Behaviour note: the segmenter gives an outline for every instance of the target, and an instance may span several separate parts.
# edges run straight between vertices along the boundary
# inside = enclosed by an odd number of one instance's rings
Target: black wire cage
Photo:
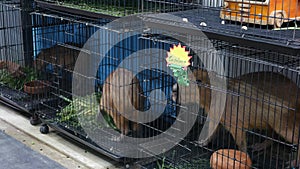
[[[299,112],[297,114],[299,86],[298,82],[299,76],[299,60],[298,55],[289,55],[263,49],[242,46],[238,44],[219,40],[207,39],[201,35],[195,36],[192,29],[187,32],[187,28],[176,30],[166,26],[165,31],[171,34],[170,37],[175,37],[181,41],[186,41],[192,57],[188,79],[196,78],[190,81],[190,85],[199,86],[194,88],[185,86],[179,83],[180,78],[176,79],[179,84],[172,86],[172,98],[177,108],[186,110],[193,119],[196,114],[199,120],[189,133],[177,147],[161,156],[160,160],[146,164],[144,168],[162,167],[173,168],[278,168],[293,167],[298,164],[299,138]],[[164,21],[146,19],[150,24],[163,28],[162,24],[167,24],[165,14]],[[189,107],[191,103],[198,104],[203,111]],[[176,119],[184,120],[179,112]],[[249,154],[243,154],[234,150],[239,150]],[[208,126],[203,121],[212,122]],[[187,128],[177,129],[182,132]],[[205,135],[207,140],[201,142]],[[191,119],[185,119],[188,124]],[[185,93],[180,96],[180,92]],[[170,21],[171,25],[175,23]],[[208,130],[208,133],[203,132]]]
[[[185,28],[176,30],[166,26],[165,33],[182,41],[187,41],[186,45],[193,57],[188,74],[190,81],[190,86],[194,85],[199,87],[191,88],[179,83],[180,78],[176,79],[178,83],[172,87],[172,99],[178,109],[189,112],[188,117],[199,119],[184,139],[172,150],[162,155],[159,161],[151,162],[145,165],[145,168],[158,168],[162,167],[171,168],[277,168],[295,167],[298,163],[299,157],[299,116],[298,110],[299,76],[299,60],[298,55],[289,55],[263,49],[242,46],[238,44],[219,40],[207,39],[201,35],[195,36],[192,31]],[[157,25],[160,29],[162,24],[167,24],[166,14],[163,21],[156,20],[151,16],[152,20],[146,19],[150,25]],[[180,113],[176,115],[177,120],[185,119],[186,124],[191,123],[191,118],[184,119]],[[191,103],[199,105],[203,110],[193,109]],[[182,132],[187,128],[180,128],[177,132]],[[248,153],[244,154],[236,151],[237,150]],[[202,121],[210,121],[209,125]],[[158,41],[157,37],[151,37]]]
[[[76,140],[118,161],[144,168],[278,168],[295,167],[299,162],[299,127],[300,119],[298,111],[299,69],[298,35],[296,9],[298,1],[293,6],[291,2],[281,1],[275,6],[273,1],[225,1],[217,0],[213,1],[159,0],[125,1],[35,1],[34,5],[25,1],[0,1],[0,36],[1,100],[7,104],[38,116],[44,123],[39,130],[43,133],[49,133],[48,125]],[[170,57],[185,57],[185,65],[174,65]],[[283,13],[268,13],[273,10]]]
[[[132,143],[121,147],[114,141],[119,136],[113,137],[111,132],[119,131],[124,132],[122,126],[119,122],[119,116],[114,114],[115,110],[109,113],[106,103],[110,96],[110,91],[104,91],[104,88],[109,88],[109,82],[105,82],[112,72],[114,72],[122,61],[131,54],[140,49],[147,48],[153,45],[147,40],[142,39],[141,35],[132,34],[132,37],[118,41],[118,33],[114,34],[115,30],[107,28],[106,24],[110,21],[106,19],[88,20],[79,16],[61,15],[52,12],[48,13],[33,12],[32,15],[33,20],[34,48],[35,67],[39,73],[39,79],[48,83],[48,89],[44,91],[47,98],[41,101],[38,109],[35,113],[41,118],[44,123],[39,130],[43,133],[48,133],[48,125],[85,144],[117,160],[128,158],[124,152],[131,152],[130,149],[137,144]],[[145,70],[137,76],[144,78],[144,83],[140,85],[137,79],[128,85],[130,86],[135,85],[143,87],[138,94],[142,98],[140,102],[155,88],[160,89],[164,84],[169,87],[162,90],[169,95],[173,84],[171,79],[166,75],[158,70],[156,71]],[[170,114],[161,116],[158,120],[150,121],[147,127],[143,126],[143,130],[148,131],[143,134],[137,131],[133,132],[130,130],[130,134],[141,137],[153,135],[159,132],[155,127],[166,128],[174,118],[174,108],[169,107],[165,114]],[[132,70],[128,69],[120,74],[125,73],[130,77],[133,73]],[[150,103],[142,105],[137,107],[145,111]],[[113,44],[112,39],[117,43],[110,48],[106,46]],[[94,75],[89,74],[90,69],[94,69]],[[100,101],[102,103],[101,114],[99,109]],[[103,56],[103,60],[98,62],[96,61]],[[126,135],[129,134],[129,130],[126,129]],[[166,45],[160,44],[159,47],[163,47]],[[126,121],[126,125],[129,120],[121,119]],[[109,50],[102,54],[104,50]],[[150,126],[155,126],[153,130]],[[135,59],[131,59],[133,63]]]
[[[221,168],[243,166],[247,168],[284,168],[298,163],[299,118],[298,107],[299,56],[242,45],[222,40],[208,38],[199,28],[181,18],[167,14],[147,14],[122,18],[109,23],[110,19],[89,19],[81,16],[45,10],[32,12],[35,66],[39,73],[39,78],[48,83],[47,100],[40,101],[39,108],[36,112],[45,124],[41,126],[41,133],[48,133],[48,125],[110,157],[123,162],[133,164],[142,168]],[[187,58],[191,58],[190,64],[178,67],[166,62],[167,56],[175,55],[178,49]],[[181,68],[187,66],[187,70]]]
[[[0,98],[2,102],[33,115],[32,124],[38,123],[37,116],[44,122],[39,131],[49,133],[48,125],[76,140],[116,160],[143,168],[283,168],[299,166],[299,91],[299,68],[298,1],[261,1],[217,0],[213,1],[193,0],[82,1],[0,1]],[[170,57],[185,57],[185,65],[174,65]],[[190,63],[186,62],[191,56]]]
[[[10,106],[16,109],[18,109],[28,114],[28,115],[32,115],[34,110],[37,108],[38,102],[33,102],[32,97],[36,94],[31,91],[32,84],[38,78],[37,73],[32,66],[33,66],[33,62],[32,53],[33,52],[31,25],[31,19],[29,13],[31,8],[27,6],[22,2],[18,1],[1,1],[0,4],[0,33],[0,61],[1,77],[0,81],[1,87],[1,101]],[[37,119],[33,118],[31,122],[33,123],[37,123]]]

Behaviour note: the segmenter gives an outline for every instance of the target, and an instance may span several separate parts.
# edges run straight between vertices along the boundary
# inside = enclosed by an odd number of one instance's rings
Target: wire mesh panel
[[[103,26],[105,19],[97,23],[86,22],[67,17],[58,16],[52,13],[48,14],[36,12],[32,13],[34,26],[34,44],[35,68],[38,70],[40,79],[48,83],[47,99],[41,101],[37,113],[45,123],[88,145],[105,154],[117,160],[128,157],[123,152],[131,152],[132,146],[136,147],[136,142],[127,144],[127,146],[122,146],[118,145],[118,141],[120,134],[115,135],[110,132],[120,132],[124,135],[131,135],[138,138],[155,136],[162,132],[164,129],[168,128],[176,116],[174,106],[170,105],[158,119],[153,121],[148,121],[145,125],[135,124],[120,115],[109,101],[113,93],[124,85],[109,80],[109,77],[125,77],[129,79],[136,76],[135,80],[125,85],[134,88],[130,95],[134,95],[135,107],[141,111],[149,109],[150,104],[158,109],[164,104],[154,98],[161,97],[159,93],[153,96],[150,92],[155,89],[161,90],[169,98],[174,79],[162,71],[153,69],[143,71],[136,75],[137,71],[131,68],[124,69],[118,73],[117,68],[121,62],[127,58],[137,50],[150,48],[154,45],[146,37],[129,33],[130,37],[123,40],[119,39],[122,34]],[[94,75],[84,74],[85,69],[92,69],[96,70]],[[160,61],[156,64],[163,64],[164,56],[160,53],[156,52]],[[156,48],[167,48],[171,44],[159,43]],[[131,64],[139,64],[136,60],[138,56],[134,56],[129,60]],[[41,128],[41,132],[46,133],[48,129],[44,124]],[[113,41],[118,42],[111,48],[106,46],[113,44]],[[152,50],[145,50],[145,57]],[[101,62],[96,62],[97,58],[103,58]],[[146,97],[149,97],[148,101],[144,101]],[[124,104],[125,108],[130,105]],[[115,106],[120,104],[113,103]],[[101,110],[99,114],[99,106]]]
[[[295,48],[299,49],[299,34],[298,30],[299,18],[299,1],[296,0],[290,1],[262,0],[248,0],[244,1],[240,0],[215,0],[210,4],[206,3],[204,8],[200,7],[198,18],[197,25],[201,24],[202,27],[209,32],[214,32],[220,34],[226,34],[234,37],[238,37],[246,40],[264,42],[264,43],[275,44],[283,46],[288,46],[291,48]],[[222,5],[215,7],[213,2]],[[190,16],[188,13],[186,17]]]
[[[98,109],[100,101],[101,94],[97,84],[95,83],[93,91],[79,95],[73,94],[72,89],[83,86],[91,81],[95,81],[95,78],[90,78],[86,76],[82,76],[81,81],[73,82],[73,77],[81,73],[75,71],[75,66],[79,56],[82,54],[81,50],[86,41],[104,24],[108,22],[106,19],[88,20],[79,16],[66,16],[51,12],[47,13],[36,12],[32,13],[34,41],[34,53],[35,67],[39,75],[39,79],[48,84],[48,89],[44,90],[46,94],[44,101],[37,97],[40,101],[39,108],[35,113],[39,116],[46,125],[42,125],[40,130],[43,134],[49,132],[48,125],[64,133],[72,138],[81,142],[117,160],[121,157],[109,151],[106,145],[95,143],[86,132],[90,130],[97,131],[104,127],[109,127],[96,121],[99,113]],[[86,61],[90,55],[89,53],[84,53]],[[95,66],[93,62],[91,66]]]
[[[30,90],[30,86],[31,82],[37,79],[37,75],[34,69],[32,68],[33,62],[31,55],[32,51],[32,45],[28,39],[32,38],[31,35],[26,33],[25,30],[30,29],[31,24],[30,19],[28,23],[26,20],[21,21],[29,14],[23,11],[30,11],[20,6],[20,1],[1,1],[0,4],[0,50],[1,86],[1,98],[5,103],[14,107],[22,110],[29,113],[34,107],[37,103],[34,104],[32,101],[32,94]],[[23,44],[28,43],[25,45]]]
[[[226,130],[220,129],[216,138],[212,140],[212,144],[208,146],[211,152],[217,149],[238,149],[249,154],[252,164],[246,156],[242,155],[237,152],[233,155],[225,150],[222,152],[218,151],[219,157],[214,156],[214,162],[216,166],[234,165],[233,161],[227,159],[223,159],[223,155],[230,158],[235,158],[238,162],[241,157],[242,164],[254,168],[283,168],[291,164],[293,160],[297,159],[297,154],[293,152],[298,149],[299,115],[297,112],[298,98],[298,80],[299,76],[295,66],[288,66],[283,62],[278,63],[278,58],[273,57],[276,53],[262,51],[254,49],[250,49],[239,47],[231,47],[220,50],[223,58],[226,71],[227,85],[226,92],[221,88],[217,88],[211,83],[211,79],[216,78],[225,77],[219,74],[210,76],[210,84],[207,84],[206,74],[211,71],[203,72],[202,68],[196,68],[193,73],[199,78],[204,88],[199,88],[206,94],[210,95],[211,99],[214,96],[213,91],[219,91],[215,93],[218,97],[223,94],[227,97],[224,105],[224,114],[221,116],[220,123]],[[218,121],[218,115],[214,109],[219,110],[214,105],[206,102],[202,103],[201,98],[207,98],[200,93],[200,103],[204,107],[207,114],[207,118],[214,121]],[[293,60],[294,56],[280,55],[279,58],[286,58]],[[298,59],[293,61],[293,65],[299,65]],[[265,59],[272,56],[272,60],[265,61]],[[225,165],[222,161],[222,160],[226,161]]]
[[[77,9],[90,12],[99,13],[112,16],[119,17],[126,16],[134,14],[150,12],[170,12],[186,10],[196,8],[199,3],[197,0],[117,0],[113,1],[101,0],[92,1],[84,0],[80,1],[66,0],[61,1],[38,1],[36,2],[42,6],[46,3],[51,4],[58,9],[62,7]]]
[[[297,26],[299,18],[299,6],[298,1],[275,1],[269,0],[271,1],[251,1],[247,2],[231,1],[225,1],[222,9],[220,13],[220,17],[226,21],[230,22],[232,21],[237,22],[243,24],[248,27],[254,28],[258,28],[262,30],[272,30],[272,33],[269,34],[269,36],[274,36],[278,35],[284,38],[280,41],[285,41],[284,43],[295,43],[296,47],[298,43],[297,31],[298,32]],[[285,36],[288,36],[289,41],[284,40]]]
[[[118,20],[106,25],[104,20],[89,22],[81,18],[59,15],[52,13],[40,13],[33,13],[35,52],[35,64],[40,73],[41,79],[49,82],[48,99],[41,102],[38,113],[44,122],[72,137],[115,159],[143,159],[136,163],[145,168],[216,168],[215,165],[236,166],[245,166],[249,168],[283,168],[298,165],[299,115],[298,111],[299,59],[297,55],[289,55],[262,49],[246,47],[215,39],[209,39],[188,23],[167,14],[135,16]],[[187,70],[167,62],[176,54],[178,49],[184,57],[191,58],[191,63],[186,65]],[[45,133],[45,125],[40,130]]]
[[[147,17],[146,26],[155,25],[162,30],[159,35],[151,26],[152,34],[145,34],[145,38],[156,43],[161,42],[168,43],[176,49],[178,42],[186,45],[186,49],[192,57],[192,61],[188,75],[190,86],[199,86],[195,88],[187,87],[180,82],[180,78],[175,78],[179,84],[172,87],[172,100],[178,105],[177,109],[189,112],[189,117],[199,119],[185,138],[171,150],[161,154],[161,160],[143,165],[147,168],[158,168],[163,166],[173,168],[218,168],[235,168],[239,165],[251,168],[283,168],[297,165],[299,147],[299,114],[297,110],[298,106],[299,81],[299,59],[297,55],[288,55],[261,49],[240,46],[218,40],[209,40],[203,37],[194,35],[192,29],[176,29],[162,25],[168,25],[167,15],[162,15],[161,20]],[[180,113],[175,116],[186,123],[191,123],[190,119],[184,119]],[[201,135],[203,131],[208,130],[207,137],[204,141]],[[192,108],[191,103],[197,104],[205,110]],[[207,127],[202,120],[211,122]],[[177,132],[182,132],[187,128],[180,128]],[[160,34],[169,34],[168,38]],[[180,91],[185,94],[179,96]],[[169,25],[174,25],[174,21]]]
[[[98,1],[36,1],[37,6],[43,8],[64,13],[68,13],[79,14],[93,18],[98,17],[113,19],[134,14],[157,13],[170,13],[174,15],[179,16],[192,23],[213,38],[217,38],[223,40],[229,37],[234,42],[238,41],[247,45],[255,46],[263,41],[265,48],[271,48],[280,52],[290,53],[292,48],[295,53],[299,52],[299,30],[297,25],[299,24],[299,5],[297,0],[286,1],[266,0],[249,0],[245,1],[239,0],[151,0],[121,1],[108,1],[100,0]],[[278,49],[278,46],[289,49]]]

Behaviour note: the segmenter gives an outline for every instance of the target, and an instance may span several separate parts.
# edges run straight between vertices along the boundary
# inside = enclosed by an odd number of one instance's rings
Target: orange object
[[[31,81],[24,84],[24,92],[28,93],[29,94],[40,94],[45,93],[47,92],[49,88],[50,82],[46,81],[34,80],[35,81]]]
[[[276,28],[280,28],[284,22],[288,22],[296,20],[300,20],[300,0],[224,0],[224,4],[220,13],[220,17],[225,20],[236,21],[246,23],[250,23],[264,25],[272,25]]]
[[[245,153],[237,150],[231,149],[221,149],[213,153],[210,159],[210,164],[212,169],[250,169],[252,164],[250,157]]]

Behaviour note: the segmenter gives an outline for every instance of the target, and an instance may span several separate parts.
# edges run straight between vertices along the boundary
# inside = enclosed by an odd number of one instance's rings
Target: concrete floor
[[[63,166],[51,159],[43,155],[38,152],[33,150],[19,141],[8,135],[4,132],[0,130],[0,160],[1,168],[10,169],[36,168],[43,169],[66,169]],[[42,147],[39,151],[43,151]]]
[[[39,133],[39,126],[32,126],[29,122],[29,118],[14,110],[9,108],[2,104],[0,104],[0,130],[4,131],[7,135],[11,136],[17,140],[21,142],[31,149],[55,161],[64,167],[71,169],[81,168],[85,169],[89,168],[94,169],[112,169],[121,168],[118,163],[98,153],[96,153],[84,146],[76,144],[73,142],[62,137],[55,131],[50,129],[50,133],[46,135]]]

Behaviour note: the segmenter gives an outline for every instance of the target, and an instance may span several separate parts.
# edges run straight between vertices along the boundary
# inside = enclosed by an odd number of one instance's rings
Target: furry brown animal
[[[38,71],[44,69],[47,64],[50,64],[55,66],[62,67],[68,70],[73,70],[78,56],[80,52],[81,51],[70,48],[64,47],[66,46],[54,45],[56,46],[42,50],[37,56],[35,61],[35,65]]]
[[[80,52],[80,50],[78,50],[71,48],[59,45],[55,45],[55,46],[45,49],[42,50],[37,56],[34,62],[35,67],[38,72],[49,73],[51,74],[50,78],[48,75],[47,80],[51,81],[55,81],[55,76],[58,77],[60,88],[67,91],[70,91],[72,87],[72,76],[76,61]]]
[[[232,135],[239,149],[247,153],[247,147],[246,130],[257,129],[272,129],[287,141],[294,144],[298,145],[300,120],[300,101],[299,97],[300,91],[296,84],[289,79],[280,74],[269,72],[258,72],[247,74],[234,79],[229,79],[227,84],[228,90],[226,96],[225,111],[220,122]],[[203,107],[210,117],[214,119],[214,110],[210,108],[211,103],[212,93],[208,72],[201,70],[195,70],[193,73],[197,80],[202,80],[202,85],[199,86],[200,96],[200,106]],[[172,98],[182,104],[187,103],[188,102],[178,98],[176,93],[172,97]],[[193,91],[186,89],[186,96],[193,95]],[[298,148],[298,162],[297,166],[299,166],[300,154],[300,145]],[[181,85],[179,90],[185,90]],[[206,85],[210,87],[204,87],[203,85]],[[179,87],[178,86],[173,88],[175,89]],[[193,74],[189,74],[190,77]],[[295,163],[292,165],[296,166]]]
[[[143,109],[144,105],[144,98],[142,95],[143,91],[141,87],[137,78],[133,76],[132,72],[123,68],[119,68],[113,72],[106,78],[105,83],[103,87],[102,96],[100,102],[100,108],[104,110],[112,117],[114,122],[116,126],[121,132],[121,136],[128,135],[130,127],[133,132],[138,132],[139,126],[135,119],[137,119],[138,114],[138,110]],[[124,117],[125,112],[132,121],[130,122],[128,118]]]

